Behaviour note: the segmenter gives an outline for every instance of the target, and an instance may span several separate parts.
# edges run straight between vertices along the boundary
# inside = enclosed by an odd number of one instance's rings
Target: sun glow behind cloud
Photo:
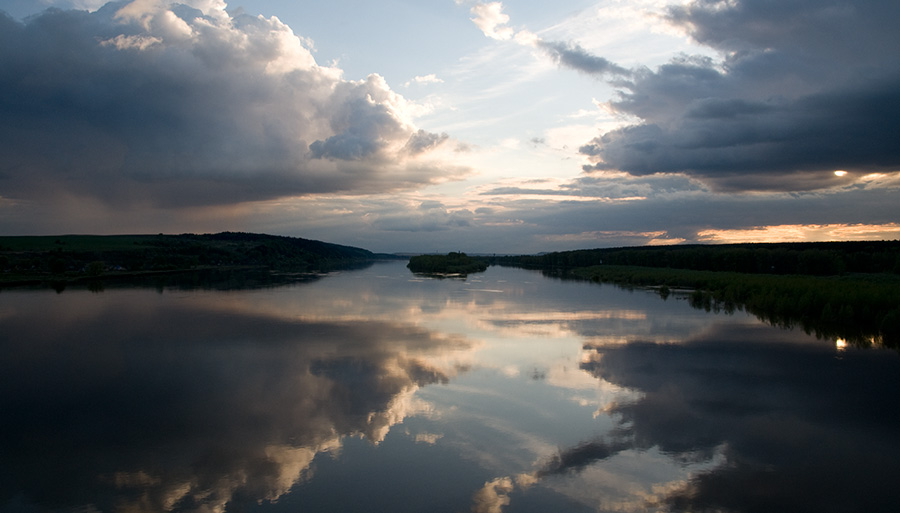
[[[889,223],[878,225],[857,224],[797,225],[786,225],[768,226],[746,229],[718,230],[714,229],[697,232],[698,238],[701,242],[710,243],[784,242],[799,242],[873,240],[891,240],[900,239],[900,223]]]

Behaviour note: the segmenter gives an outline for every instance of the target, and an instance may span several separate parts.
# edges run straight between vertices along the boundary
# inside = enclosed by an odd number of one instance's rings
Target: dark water
[[[157,288],[108,288],[103,291],[3,291],[0,295],[0,512],[426,511],[713,511],[758,512],[898,511],[900,463],[900,359],[895,351],[844,347],[840,342],[772,328],[744,314],[724,315],[694,310],[682,299],[594,284],[554,280],[529,271],[495,267],[465,280],[417,278],[396,262],[286,286],[237,290]]]

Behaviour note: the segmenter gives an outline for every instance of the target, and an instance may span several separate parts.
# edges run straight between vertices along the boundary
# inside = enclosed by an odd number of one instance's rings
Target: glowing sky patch
[[[787,225],[771,226],[740,230],[705,230],[697,233],[702,242],[718,243],[775,242],[809,242],[843,240],[891,240],[900,238],[900,224],[895,223],[880,225],[848,225],[844,224],[822,225]]]

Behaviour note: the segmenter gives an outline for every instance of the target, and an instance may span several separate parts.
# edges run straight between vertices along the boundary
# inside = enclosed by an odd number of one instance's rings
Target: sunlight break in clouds
[[[841,224],[819,225],[789,225],[769,226],[747,229],[735,229],[729,230],[719,229],[705,230],[697,233],[699,241],[714,243],[780,242],[806,242],[844,240],[893,240],[900,239],[900,223],[889,223],[882,225],[855,225]]]
[[[137,0],[123,4],[108,4],[94,12],[47,10],[21,23],[0,14],[0,110],[0,169],[4,170],[4,198],[52,201],[65,196],[92,197],[118,207],[137,204],[171,207],[223,204],[324,192],[371,193],[418,187],[459,177],[467,170],[447,164],[436,149],[450,144],[448,135],[431,133],[415,126],[413,116],[418,107],[392,90],[381,76],[373,74],[361,81],[343,81],[340,69],[317,65],[309,45],[277,18],[228,13],[222,0],[196,0],[177,3],[159,0]]]

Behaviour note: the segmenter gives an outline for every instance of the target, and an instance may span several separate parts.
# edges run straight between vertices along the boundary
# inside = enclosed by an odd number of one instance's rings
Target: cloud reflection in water
[[[413,396],[418,386],[446,382],[456,370],[436,368],[428,360],[430,354],[468,347],[464,338],[440,335],[415,326],[383,321],[293,321],[216,307],[216,295],[207,296],[208,302],[172,301],[148,291],[104,293],[102,309],[85,308],[83,293],[64,293],[36,308],[26,306],[5,320],[0,369],[0,407],[2,411],[2,474],[16,477],[0,481],[0,502],[16,499],[47,509],[93,508],[103,511],[223,511],[232,500],[275,501],[306,476],[316,455],[340,450],[344,436],[359,436],[378,444],[392,425],[428,407]]]
[[[795,332],[778,330],[740,313],[726,317],[692,309],[683,301],[662,301],[654,293],[549,279],[520,270],[494,268],[469,280],[412,280],[400,263],[337,274],[301,286],[238,292],[111,290],[101,293],[0,293],[0,409],[0,474],[0,502],[3,513],[31,504],[38,510],[92,508],[103,511],[296,510],[417,510],[441,500],[431,511],[569,511],[772,510],[772,504],[823,511],[844,510],[849,502],[884,511],[900,454],[895,435],[900,419],[885,401],[900,392],[900,362],[896,354],[845,348]]]
[[[900,451],[895,435],[900,415],[885,402],[881,392],[900,392],[897,356],[879,351],[856,349],[838,359],[826,345],[796,344],[791,332],[779,332],[763,327],[721,326],[678,344],[638,343],[604,346],[585,345],[589,356],[581,368],[601,380],[640,391],[639,399],[611,405],[607,412],[618,418],[618,428],[604,436],[563,448],[537,465],[533,472],[518,476],[521,490],[559,475],[567,480],[543,483],[591,502],[602,511],[787,511],[889,511],[896,502],[894,483]],[[614,467],[613,459],[654,452],[694,470],[684,481],[662,482],[627,502],[618,490],[599,498],[590,492],[610,476],[602,470]],[[512,481],[503,490],[502,504],[509,504]]]

